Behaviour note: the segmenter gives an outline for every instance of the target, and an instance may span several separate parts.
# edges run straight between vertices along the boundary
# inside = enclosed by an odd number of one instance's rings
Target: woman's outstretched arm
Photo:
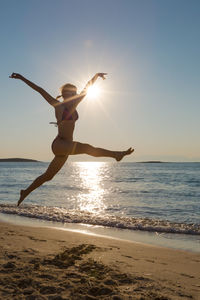
[[[10,77],[9,75],[10,78],[19,79],[26,83],[29,86],[36,91],[40,93],[43,97],[50,105],[55,106],[60,102],[54,98],[49,94],[42,88],[38,86],[21,75],[17,73],[12,73]]]
[[[88,81],[88,82],[80,94],[81,95],[86,95],[87,91],[87,89],[95,83],[98,77],[100,77],[104,80],[106,79],[105,76],[106,75],[108,74],[106,73],[96,73],[91,80]]]
[[[75,107],[81,102],[86,95],[87,93],[87,89],[95,83],[98,77],[100,77],[104,80],[105,78],[106,80],[105,75],[107,75],[107,73],[96,73],[91,80],[90,79],[84,88],[81,92],[81,93],[76,96],[74,100],[74,103]]]

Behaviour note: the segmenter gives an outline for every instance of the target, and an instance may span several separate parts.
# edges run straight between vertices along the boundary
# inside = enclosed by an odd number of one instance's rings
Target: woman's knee
[[[90,152],[95,148],[89,144],[84,144],[84,148],[86,152],[86,153],[89,152]]]

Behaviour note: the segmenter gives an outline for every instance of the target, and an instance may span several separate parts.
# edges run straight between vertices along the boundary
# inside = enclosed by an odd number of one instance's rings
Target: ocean
[[[32,220],[39,220],[46,224],[65,228],[74,224],[74,230],[84,228],[84,232],[95,232],[146,243],[156,243],[160,245],[200,252],[200,163],[130,163],[122,162],[118,163],[104,162],[68,162],[54,178],[36,190],[26,198],[20,207],[16,207],[20,190],[25,188],[38,176],[44,173],[49,163],[41,162],[0,162],[0,219],[10,218]]]

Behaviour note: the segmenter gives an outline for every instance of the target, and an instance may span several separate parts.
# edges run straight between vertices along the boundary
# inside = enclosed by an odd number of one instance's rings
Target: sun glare
[[[82,191],[80,193],[77,197],[79,209],[82,211],[87,211],[91,213],[101,213],[106,207],[104,203],[104,197],[106,193],[106,192],[103,186],[104,173],[104,169],[105,163],[103,162],[78,162],[80,163],[76,163],[81,181],[80,183]]]
[[[100,95],[100,88],[96,85],[92,85],[94,86],[90,86],[87,90],[87,97],[90,99],[95,99],[99,97]]]

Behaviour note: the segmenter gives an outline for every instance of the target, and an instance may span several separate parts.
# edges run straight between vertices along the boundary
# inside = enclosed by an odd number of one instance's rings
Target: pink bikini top
[[[65,121],[72,120],[76,121],[78,118],[78,114],[76,110],[74,112],[70,113],[70,112],[65,106],[65,108],[62,115],[62,120],[67,120]]]
[[[62,120],[60,121],[75,121],[79,118],[78,114],[76,110],[73,110],[71,113],[65,106],[62,116]],[[56,122],[50,122],[50,124],[54,124],[56,126],[59,124]]]

